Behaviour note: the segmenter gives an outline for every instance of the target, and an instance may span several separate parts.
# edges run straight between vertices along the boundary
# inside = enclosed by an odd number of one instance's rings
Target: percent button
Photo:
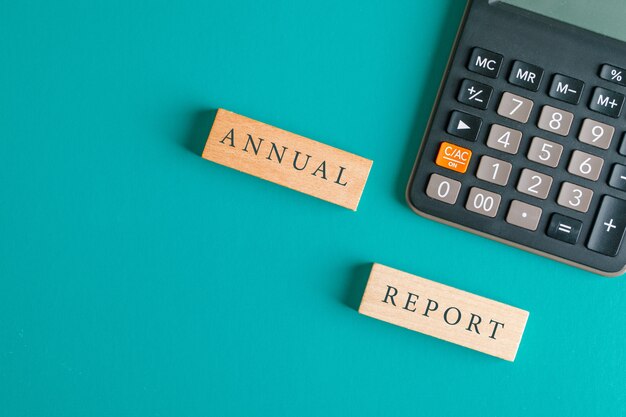
[[[601,67],[600,76],[601,78],[614,83],[618,84],[622,86],[626,86],[626,70],[609,64],[605,64]]]

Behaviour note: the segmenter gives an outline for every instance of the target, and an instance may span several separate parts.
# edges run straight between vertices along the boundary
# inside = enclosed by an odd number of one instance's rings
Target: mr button
[[[447,142],[442,142],[436,160],[436,164],[447,169],[464,174],[467,170],[472,155],[472,151]]]

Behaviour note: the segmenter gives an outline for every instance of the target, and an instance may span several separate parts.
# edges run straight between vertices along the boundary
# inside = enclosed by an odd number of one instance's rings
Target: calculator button
[[[451,170],[457,172],[462,173],[466,173],[472,155],[472,151],[447,142],[442,142],[436,160],[437,165]]]
[[[626,70],[608,64],[604,64],[601,68],[600,73],[600,77],[605,80],[624,86],[626,86]]]
[[[538,123],[538,127],[543,130],[554,133],[561,136],[568,136],[574,117],[572,113],[556,108],[549,106],[543,106],[541,114]]]
[[[585,214],[589,209],[593,196],[593,191],[587,188],[567,182],[563,182],[559,195],[557,199],[557,203],[562,206]]]
[[[497,78],[502,64],[503,59],[502,55],[479,48],[474,48],[468,66],[469,70],[488,77]]]
[[[555,213],[552,215],[546,234],[551,237],[573,245],[577,243],[582,227],[582,222],[578,220]]]
[[[549,93],[550,96],[558,100],[573,104],[578,104],[580,100],[584,87],[584,83],[579,80],[559,74],[555,74],[552,83]]]
[[[476,141],[479,132],[482,125],[482,119],[466,113],[458,111],[453,111],[447,128],[447,132],[455,136],[471,141]]]
[[[533,231],[537,229],[542,213],[542,209],[538,207],[520,201],[514,200],[511,203],[506,219],[507,222],[516,226]]]
[[[503,186],[507,184],[511,173],[512,167],[510,163],[494,158],[487,156],[482,156],[479,165],[476,175],[479,179],[492,183]]]
[[[434,199],[451,205],[456,203],[461,187],[461,182],[433,173],[430,178],[426,191],[426,194],[430,197]]]
[[[462,84],[458,95],[457,100],[462,103],[479,109],[485,110],[487,107],[494,88],[471,80],[465,79]]]
[[[613,91],[598,87],[596,87],[591,101],[588,107],[592,110],[610,117],[617,118],[620,116],[625,99],[624,95]]]
[[[626,191],[626,166],[618,164],[616,164],[613,168],[609,183],[610,186],[623,191]]]
[[[624,134],[621,145],[619,151],[620,154],[626,156],[626,134]]]
[[[594,225],[587,245],[588,248],[596,252],[609,256],[616,256],[619,252],[624,236],[626,229],[626,201],[610,196],[604,196]]]
[[[502,116],[516,121],[522,123],[526,123],[528,120],[534,103],[529,99],[506,92],[503,95],[498,108],[497,113]]]
[[[538,137],[534,137],[531,143],[527,156],[529,160],[554,168],[558,166],[564,147],[557,143],[546,140]]]
[[[615,130],[614,126],[607,125],[591,119],[585,119],[581,128],[578,138],[580,141],[602,149],[608,149],[612,141]]]
[[[501,195],[475,187],[472,187],[466,205],[467,210],[492,218],[496,216],[501,200]]]
[[[522,193],[542,199],[546,199],[550,191],[553,180],[550,176],[528,169],[523,169],[517,185],[517,190]]]
[[[522,137],[522,132],[517,130],[496,124],[492,124],[486,144],[490,148],[511,154],[515,154],[518,152]]]
[[[520,61],[515,61],[512,68],[509,78],[510,83],[532,91],[538,91],[544,72],[540,67]]]
[[[575,150],[572,155],[568,168],[568,172],[575,175],[594,181],[597,181],[600,175],[604,162],[602,158],[583,152]]]

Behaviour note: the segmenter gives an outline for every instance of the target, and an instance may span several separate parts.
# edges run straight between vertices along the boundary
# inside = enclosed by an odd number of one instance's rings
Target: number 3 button
[[[583,213],[587,212],[593,197],[593,191],[587,188],[567,182],[564,182],[561,188],[557,201],[558,204],[564,207],[572,209]]]

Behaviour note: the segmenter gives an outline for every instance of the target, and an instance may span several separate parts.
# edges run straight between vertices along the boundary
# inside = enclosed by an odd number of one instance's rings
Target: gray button
[[[476,175],[480,179],[499,185],[504,186],[507,184],[513,166],[510,163],[494,158],[487,156],[482,156],[480,162]]]
[[[528,121],[534,102],[526,98],[512,94],[508,92],[504,92],[498,108],[497,113],[502,116],[525,124]]]
[[[538,123],[539,128],[556,134],[562,136],[568,136],[574,117],[572,113],[556,108],[549,106],[543,106],[541,114]]]
[[[583,152],[577,150],[573,152],[568,168],[569,173],[594,181],[597,181],[601,173],[604,162],[602,158]]]
[[[557,167],[559,163],[564,147],[561,145],[538,137],[534,137],[527,155],[528,159],[535,162],[552,167]]]
[[[457,200],[461,187],[461,183],[457,181],[438,174],[432,174],[426,189],[426,194],[431,198],[450,204],[455,204]]]
[[[475,187],[472,187],[466,205],[467,210],[489,217],[495,217],[497,213],[501,200],[501,195]]]
[[[542,199],[546,199],[550,191],[553,180],[550,176],[528,169],[523,169],[517,185],[517,190],[522,193]]]
[[[517,130],[496,124],[491,126],[489,135],[486,143],[488,147],[511,154],[517,154],[522,138],[522,132]]]
[[[557,201],[559,205],[584,213],[588,212],[593,196],[593,191],[587,188],[574,184],[568,182],[564,182],[561,188]]]
[[[507,216],[506,221],[511,224],[533,231],[537,229],[542,213],[542,209],[538,207],[520,201],[514,200],[511,203]]]
[[[614,126],[607,125],[591,119],[585,119],[581,128],[578,138],[580,141],[602,149],[608,149],[612,141],[615,130]]]

